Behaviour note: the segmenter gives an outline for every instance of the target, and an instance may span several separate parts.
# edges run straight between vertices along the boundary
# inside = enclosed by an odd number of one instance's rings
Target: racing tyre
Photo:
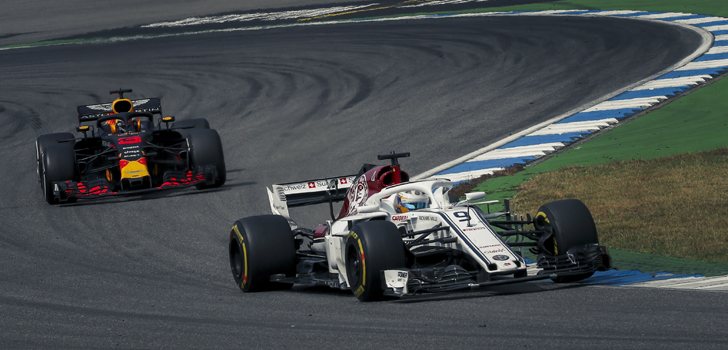
[[[53,133],[39,136],[36,141],[36,151],[37,173],[39,181],[42,189],[43,187],[43,179],[41,175],[42,162],[42,158],[45,151],[49,146],[54,145],[65,145],[69,147],[73,148],[73,142],[67,142],[61,143],[58,141],[70,140],[74,140],[75,136],[71,133]]]
[[[72,147],[61,144],[49,145],[43,150],[40,169],[41,183],[45,200],[50,204],[57,204],[59,201],[53,196],[53,183],[74,179],[76,167],[75,166],[75,154]]]
[[[563,254],[572,248],[592,244],[598,244],[597,230],[592,215],[584,203],[576,199],[566,199],[548,203],[540,207],[536,217],[537,227],[538,230],[551,231],[553,235],[544,243],[553,255]],[[594,272],[589,272],[581,274],[553,277],[554,282],[560,283],[573,282],[585,279],[591,276]]]
[[[286,219],[278,215],[263,215],[243,218],[235,222],[229,237],[229,253],[231,270],[235,281],[241,290],[245,292],[252,292],[271,289],[275,287],[282,288],[290,287],[293,283],[275,283],[270,281],[271,276],[283,274],[288,277],[295,277],[296,252],[294,236]]]
[[[401,238],[401,234],[394,224],[386,221],[370,221],[357,224],[351,231],[347,239],[345,257],[348,281],[354,295],[361,301],[373,301],[383,299],[383,294],[385,287],[382,274],[382,270],[402,268],[406,266],[405,246]]]
[[[190,147],[192,167],[204,166],[211,165],[215,167],[217,173],[217,177],[212,184],[200,184],[196,186],[198,189],[213,188],[222,186],[226,180],[226,169],[222,147],[219,135],[214,129],[192,129],[188,130],[187,137]]]
[[[173,129],[210,129],[210,125],[206,118],[197,118],[193,119],[188,119],[175,122],[171,125]]]

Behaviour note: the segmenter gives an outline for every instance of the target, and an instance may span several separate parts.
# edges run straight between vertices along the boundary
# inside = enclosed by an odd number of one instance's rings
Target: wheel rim
[[[350,283],[350,287],[354,287],[359,285],[361,276],[361,258],[359,253],[355,246],[350,245],[347,250],[347,274],[349,277]]]
[[[243,259],[241,250],[238,243],[234,240],[231,240],[230,245],[230,260],[231,270],[234,278],[237,283],[240,284],[242,280],[243,263]]]

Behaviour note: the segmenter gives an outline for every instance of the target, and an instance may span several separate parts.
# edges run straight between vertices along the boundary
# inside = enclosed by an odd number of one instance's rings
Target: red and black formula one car
[[[119,95],[112,103],[78,106],[79,125],[77,131],[83,135],[78,137],[71,133],[53,133],[39,136],[36,141],[37,172],[45,200],[51,204],[116,195],[138,193],[148,191],[195,186],[199,189],[222,186],[226,179],[226,170],[221,142],[218,133],[209,127],[208,121],[202,118],[178,121],[172,116],[162,116],[160,98],[130,99],[123,96],[133,91],[120,89],[109,93]]]

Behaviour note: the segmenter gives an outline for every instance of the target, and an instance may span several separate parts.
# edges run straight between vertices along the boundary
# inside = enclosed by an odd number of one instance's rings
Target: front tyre
[[[370,221],[360,223],[353,227],[347,238],[345,256],[347,277],[350,288],[356,297],[361,301],[373,301],[382,299],[385,286],[382,275],[384,270],[402,268],[406,265],[405,247],[401,237],[401,233],[393,223],[385,221]]]
[[[63,145],[72,149],[74,144],[75,136],[71,133],[65,132],[63,133],[57,133],[45,134],[38,137],[35,144],[36,148],[36,152],[37,174],[42,188],[43,188],[42,167],[43,166],[42,161],[45,150],[49,147],[59,145]]]
[[[296,253],[294,236],[286,219],[278,215],[262,215],[243,218],[235,222],[229,236],[229,255],[232,274],[236,283],[243,292],[252,292],[266,290],[275,287],[290,287],[292,283],[271,283],[271,276],[281,274],[291,278],[295,276]]]
[[[44,149],[39,170],[44,198],[49,204],[58,204],[59,200],[54,195],[54,182],[59,182],[74,179],[76,171],[75,162],[75,154],[72,147],[61,144],[56,145],[49,145]]]
[[[545,253],[556,257],[565,255],[570,249],[588,246],[598,246],[597,230],[592,215],[584,203],[576,199],[566,199],[548,203],[540,207],[536,217],[536,229],[546,232],[548,237],[544,242]],[[584,273],[561,275],[553,278],[554,282],[560,283],[580,281],[591,276],[594,271],[589,271]]]

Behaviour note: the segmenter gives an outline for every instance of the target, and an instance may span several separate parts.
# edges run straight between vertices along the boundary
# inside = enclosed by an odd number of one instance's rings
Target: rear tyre
[[[596,227],[592,216],[585,204],[579,200],[575,199],[566,199],[548,203],[540,207],[536,219],[536,229],[552,233],[551,237],[546,241],[544,245],[549,251],[548,253],[555,255],[564,254],[571,248],[592,244],[598,244],[598,239]],[[575,275],[559,276],[553,278],[554,282],[561,283],[580,281],[591,276],[593,272]]]
[[[193,167],[206,166],[214,166],[217,172],[217,176],[212,184],[197,184],[197,189],[213,188],[222,186],[226,180],[226,169],[222,147],[219,135],[214,129],[192,129],[188,131],[186,136],[190,146],[191,157],[191,163]]]
[[[272,275],[282,274],[288,277],[295,277],[296,256],[294,236],[286,219],[277,215],[262,215],[260,216],[246,217],[235,222],[229,236],[229,254],[231,270],[236,283],[243,292],[252,292],[277,288],[291,287],[292,283],[276,283],[269,281]]]
[[[347,239],[345,257],[348,282],[353,293],[361,301],[372,301],[384,299],[383,293],[385,288],[382,274],[382,270],[402,268],[406,266],[405,246],[401,238],[401,234],[394,224],[386,221],[370,221],[357,224],[351,231]]]
[[[41,179],[41,184],[45,200],[50,204],[55,204],[59,203],[53,193],[54,187],[53,183],[69,180],[73,180],[75,176],[75,154],[72,147],[68,147],[64,145],[59,144],[57,145],[50,145],[44,148],[39,171]]]

